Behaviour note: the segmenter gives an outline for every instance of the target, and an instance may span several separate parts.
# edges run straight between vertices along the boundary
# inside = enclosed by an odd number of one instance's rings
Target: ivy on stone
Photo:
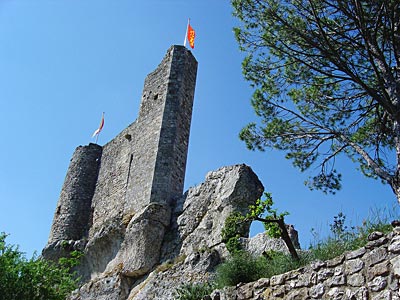
[[[234,254],[242,250],[242,246],[239,239],[246,234],[245,227],[245,217],[239,212],[233,212],[226,218],[224,226],[221,232],[222,242],[224,242],[229,253]]]

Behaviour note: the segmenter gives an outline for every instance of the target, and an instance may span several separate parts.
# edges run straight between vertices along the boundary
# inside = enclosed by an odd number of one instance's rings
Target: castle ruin
[[[47,247],[43,253],[45,257],[54,258],[58,256],[54,250],[60,241],[78,241],[91,240],[94,244],[93,238],[99,237],[99,242],[106,244],[108,229],[115,237],[115,231],[124,232],[124,228],[106,228],[104,224],[110,224],[117,218],[127,225],[133,216],[149,207],[157,213],[162,220],[155,220],[144,226],[143,230],[153,230],[156,226],[158,230],[154,243],[162,241],[164,228],[170,221],[170,206],[183,192],[184,180],[197,69],[197,62],[191,52],[182,46],[172,46],[156,70],[149,74],[145,80],[138,119],[103,147],[96,144],[78,147],[73,155],[56,209]],[[108,245],[108,249],[103,249],[109,258],[114,257],[122,241],[113,238]],[[91,266],[86,272],[102,272],[106,262],[101,265]],[[156,254],[154,260],[158,259]]]
[[[206,182],[183,193],[188,146],[197,70],[197,62],[191,52],[182,46],[172,46],[156,69],[146,77],[143,90],[138,118],[112,140],[102,147],[96,144],[78,147],[73,154],[59,198],[48,242],[42,253],[44,258],[56,261],[61,257],[67,257],[75,249],[84,253],[76,270],[81,277],[83,286],[69,298],[78,300],[89,299],[174,299],[174,291],[178,285],[191,281],[204,282],[208,280],[210,273],[227,252],[220,236],[226,217],[234,211],[246,212],[250,204],[254,204],[263,192],[263,186],[251,169],[244,165],[225,167],[207,175]],[[176,266],[180,266],[169,282],[154,275],[159,266],[171,260],[177,262]],[[166,284],[162,290],[158,285],[161,279]],[[200,253],[200,249],[210,249]]]
[[[44,258],[53,260],[70,255],[70,251],[79,250],[84,254],[76,270],[82,279],[82,286],[69,296],[67,300],[115,300],[176,299],[176,289],[184,285],[209,282],[215,272],[215,268],[228,254],[221,235],[227,217],[234,212],[247,213],[249,205],[254,205],[261,196],[264,188],[250,167],[243,164],[221,168],[207,174],[205,182],[183,193],[184,180],[197,67],[197,63],[191,52],[182,46],[172,46],[156,70],[149,74],[145,80],[138,119],[103,147],[96,144],[78,147],[73,154],[57,206],[48,242],[42,253]],[[363,248],[347,253],[327,262],[318,261],[308,266],[266,279],[214,291],[207,299],[228,299],[399,299],[400,257],[400,227],[396,227],[393,232],[387,235],[377,232],[370,235],[368,244]],[[270,238],[261,233],[255,237],[247,239],[245,234],[241,240],[246,251],[260,254],[263,250],[288,251],[282,240]]]

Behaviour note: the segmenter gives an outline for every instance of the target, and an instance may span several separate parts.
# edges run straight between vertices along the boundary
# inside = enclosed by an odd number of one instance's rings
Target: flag
[[[190,41],[189,42],[190,47],[193,49],[194,47],[195,34],[195,30],[191,27],[190,23],[190,19],[188,19],[188,23],[186,32],[184,41],[184,45],[186,48],[186,40]]]
[[[92,136],[93,137],[99,134],[101,131],[104,125],[104,113],[103,111],[101,121],[98,129],[95,130]]]
[[[195,31],[191,26],[192,25],[188,24],[187,37],[187,38],[189,42],[190,47],[193,49],[194,49]]]

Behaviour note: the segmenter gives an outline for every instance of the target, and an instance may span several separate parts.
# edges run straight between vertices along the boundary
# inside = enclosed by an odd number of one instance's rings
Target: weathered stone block
[[[341,255],[337,257],[327,261],[326,263],[327,267],[335,267],[343,263],[345,257],[343,256],[345,255]]]
[[[84,285],[80,288],[72,293],[70,297],[67,298],[67,300],[90,300],[94,299],[99,300],[126,300],[129,294],[130,288],[132,281],[128,278],[120,274],[116,274],[112,275],[108,275],[102,276],[97,278],[93,281]]]
[[[279,274],[281,275],[276,275],[271,277],[270,280],[271,287],[272,286],[280,285],[284,283],[286,279],[286,275],[284,274]]]
[[[396,257],[390,260],[390,262],[392,266],[393,270],[393,274],[398,278],[400,278],[400,256],[396,256]]]
[[[331,277],[334,273],[335,272],[331,269],[329,268],[324,268],[320,270],[319,270],[317,274],[317,280],[318,282],[322,282]]]
[[[364,267],[364,264],[362,260],[358,258],[356,259],[348,260],[344,262],[344,265],[345,273],[349,275],[359,271],[360,270]]]
[[[378,247],[387,243],[388,241],[389,240],[385,237],[381,237],[381,238],[374,240],[368,242],[365,246],[365,248],[370,249],[372,249]]]
[[[364,285],[365,283],[365,278],[363,274],[361,273],[357,273],[355,274],[349,275],[347,278],[347,284],[353,287],[360,287]]]
[[[383,291],[373,296],[372,300],[392,300],[392,293],[393,292],[385,290],[387,291]]]
[[[323,299],[330,300],[342,300],[345,294],[344,288],[334,287],[327,292]]]
[[[363,260],[365,262],[366,266],[372,266],[378,263],[383,261],[387,256],[387,250],[384,248],[377,248],[364,255]]]
[[[255,282],[254,284],[254,288],[257,290],[265,288],[269,286],[270,285],[270,281],[269,278],[261,278],[261,279]]]
[[[311,287],[309,292],[310,296],[314,299],[320,299],[323,294],[324,294],[325,290],[325,288],[323,284],[322,283],[318,283],[317,285]]]
[[[346,279],[345,275],[335,275],[327,281],[327,285],[330,287],[341,286],[345,284],[346,280]]]
[[[285,299],[290,300],[303,300],[309,298],[308,295],[308,289],[306,288],[301,288],[299,289],[295,289],[289,292],[285,297]]]
[[[312,265],[310,265],[313,270],[317,271],[321,268],[326,266],[326,262],[321,261],[317,260],[319,261],[315,261],[310,264]]]
[[[168,206],[157,203],[152,203],[132,218],[127,229],[121,248],[116,257],[107,267],[107,271],[111,271],[118,266],[122,265],[121,272],[125,275],[131,277],[138,277],[148,272],[159,262],[161,247],[165,231],[170,219],[170,210]]]
[[[388,251],[394,253],[400,253],[400,235],[397,235],[391,240],[389,245],[388,247]]]
[[[368,283],[369,288],[374,292],[378,292],[384,289],[387,285],[387,280],[386,278],[381,276],[376,276],[372,281]]]
[[[377,264],[372,267],[368,269],[367,274],[368,281],[375,277],[378,276],[387,276],[390,270],[389,265],[389,261],[384,261],[381,263]]]
[[[346,253],[345,256],[346,259],[349,260],[356,258],[358,258],[362,256],[366,253],[366,251],[365,247],[361,247],[363,248],[360,248],[356,250],[349,252]]]
[[[237,295],[237,299],[240,300],[247,300],[252,299],[253,295],[253,293],[252,284],[246,284],[248,285],[244,285],[239,288],[238,287]]]
[[[372,241],[377,240],[383,237],[385,235],[382,232],[378,231],[373,231],[375,232],[371,232],[368,236],[368,238],[367,236],[368,241]]]

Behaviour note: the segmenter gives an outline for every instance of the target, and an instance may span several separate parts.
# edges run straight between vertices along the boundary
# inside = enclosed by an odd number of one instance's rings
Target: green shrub
[[[246,233],[246,228],[247,222],[245,222],[244,217],[238,212],[232,212],[226,219],[223,227],[221,233],[222,242],[224,242],[230,254],[233,254],[237,252],[242,250],[242,246],[239,240],[241,236],[245,236],[247,232]]]
[[[177,300],[200,300],[205,296],[209,295],[213,291],[214,287],[212,284],[206,283],[204,284],[187,284],[180,287],[176,290],[176,294]]]
[[[30,260],[26,259],[22,252],[19,251],[18,247],[5,244],[6,234],[0,232],[0,300],[64,300],[69,293],[77,287],[78,280],[69,272],[71,267],[76,264],[80,257],[74,257],[70,259],[65,259],[58,265],[33,256]]]
[[[293,259],[292,255],[281,252],[271,250],[264,254],[264,258],[266,259],[266,267],[262,277],[269,278],[275,275],[281,274],[300,267],[308,263],[307,257],[303,255],[300,255],[299,260]]]
[[[266,263],[267,261],[264,257],[254,258],[249,253],[242,251],[235,253],[232,257],[218,267],[216,271],[216,283],[218,287],[230,286],[235,285],[241,282],[244,283],[254,281],[260,278],[265,274],[267,265]]]

